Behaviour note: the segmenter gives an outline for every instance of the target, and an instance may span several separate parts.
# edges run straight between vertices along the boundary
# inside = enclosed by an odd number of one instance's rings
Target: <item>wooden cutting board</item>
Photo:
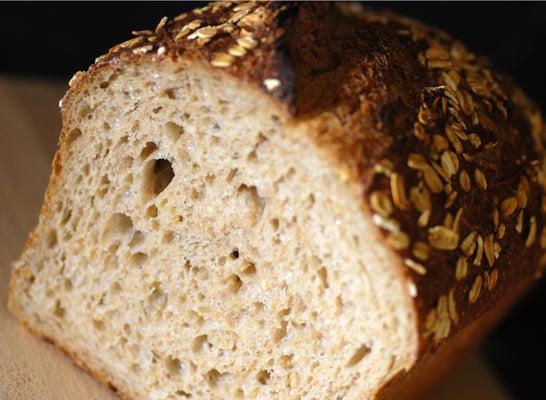
[[[60,126],[58,103],[67,87],[63,83],[0,77],[0,400],[15,400],[116,399],[115,395],[80,369],[66,356],[50,344],[31,335],[14,320],[6,309],[7,292],[10,264],[18,255],[29,231],[35,225],[46,186]],[[456,400],[502,400],[510,398],[479,356],[475,355],[429,393],[428,399]]]

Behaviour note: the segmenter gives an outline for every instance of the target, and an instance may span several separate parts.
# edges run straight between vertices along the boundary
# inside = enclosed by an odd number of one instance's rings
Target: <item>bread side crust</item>
[[[8,307],[10,312],[20,323],[27,331],[41,339],[53,345],[69,357],[71,358],[75,365],[102,383],[110,388],[112,392],[124,400],[133,400],[139,398],[131,390],[120,382],[116,382],[106,373],[102,371],[97,367],[92,366],[92,364],[83,360],[76,351],[72,350],[69,346],[62,344],[49,335],[37,328],[33,327],[31,323],[27,321],[23,313],[20,312],[14,302],[10,302]],[[11,286],[15,284],[15,279],[10,279],[10,293],[12,289]]]

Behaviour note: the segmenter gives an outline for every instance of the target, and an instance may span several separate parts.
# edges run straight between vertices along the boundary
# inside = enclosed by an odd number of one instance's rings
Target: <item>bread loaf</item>
[[[61,105],[63,126],[39,222],[13,268],[8,307],[29,329],[57,344],[85,368],[130,399],[354,399],[411,396],[446,369],[464,349],[473,346],[501,314],[538,275],[545,264],[544,128],[539,111],[508,78],[491,70],[489,63],[443,32],[395,15],[364,10],[352,4],[216,3],[172,19],[162,18],[155,30],[136,32],[134,38],[111,49],[86,71],[75,75]]]

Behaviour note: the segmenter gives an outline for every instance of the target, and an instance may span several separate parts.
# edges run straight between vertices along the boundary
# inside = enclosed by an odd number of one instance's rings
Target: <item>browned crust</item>
[[[440,31],[394,15],[363,10],[354,5],[253,3],[246,6],[225,3],[212,5],[161,23],[154,31],[140,32],[136,38],[112,48],[108,55],[100,57],[87,73],[77,73],[65,100],[69,103],[83,85],[102,69],[155,57],[157,61],[192,62],[207,65],[271,96],[278,106],[290,110],[295,123],[307,124],[312,138],[338,166],[341,177],[354,186],[363,200],[363,207],[378,223],[380,231],[397,254],[401,264],[410,259],[404,273],[417,294],[412,301],[416,311],[421,356],[433,353],[447,339],[468,327],[515,292],[515,288],[546,265],[543,207],[544,126],[538,111],[509,79],[492,71],[488,61],[469,52],[464,45]],[[54,182],[63,167],[57,155],[41,217],[47,214]],[[470,252],[463,243],[475,231],[474,244]],[[67,111],[63,110],[63,126],[67,126]]]
[[[414,399],[421,399],[426,392],[436,383],[442,379],[455,367],[463,362],[467,356],[476,349],[499,320],[529,288],[537,282],[533,276],[529,278],[519,282],[507,296],[499,301],[495,307],[485,312],[482,316],[465,327],[459,330],[435,352],[428,352],[423,355],[419,363],[412,369],[401,373],[379,390],[378,397],[383,400]]]
[[[356,5],[289,3],[216,4],[160,24],[155,33],[147,32],[127,44],[116,47],[97,64],[132,60],[140,47],[167,54],[176,61],[177,57],[211,64],[240,80],[263,90],[291,110],[296,121],[313,127],[309,131],[315,141],[338,165],[341,175],[352,183],[363,197],[365,208],[375,215],[384,235],[406,265],[407,278],[415,288],[421,351],[425,352],[473,321],[496,304],[510,290],[510,286],[533,273],[546,244],[546,239],[540,240],[544,226],[542,214],[543,180],[543,126],[538,111],[507,78],[492,71],[488,61],[468,51],[464,45],[441,31],[395,15],[362,10]],[[250,38],[255,47],[237,56],[229,55],[240,37]],[[393,211],[377,210],[378,195]],[[389,172],[376,173],[383,162],[388,164]],[[267,88],[266,79],[273,79],[276,84]]]

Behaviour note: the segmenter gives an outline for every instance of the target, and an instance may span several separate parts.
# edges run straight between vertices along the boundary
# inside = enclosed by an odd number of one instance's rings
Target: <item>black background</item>
[[[153,28],[162,16],[171,17],[206,2],[128,3],[18,3],[3,3],[0,7],[0,74],[9,75],[68,79],[75,71],[86,69],[96,56],[104,53],[114,44],[129,38],[132,30]],[[371,7],[388,8],[444,29],[465,42],[470,48],[489,57],[497,69],[512,75],[530,97],[546,111],[546,3],[405,3],[371,3]],[[515,399],[546,399],[546,286],[543,281],[501,324],[490,336],[484,348],[485,355]]]

